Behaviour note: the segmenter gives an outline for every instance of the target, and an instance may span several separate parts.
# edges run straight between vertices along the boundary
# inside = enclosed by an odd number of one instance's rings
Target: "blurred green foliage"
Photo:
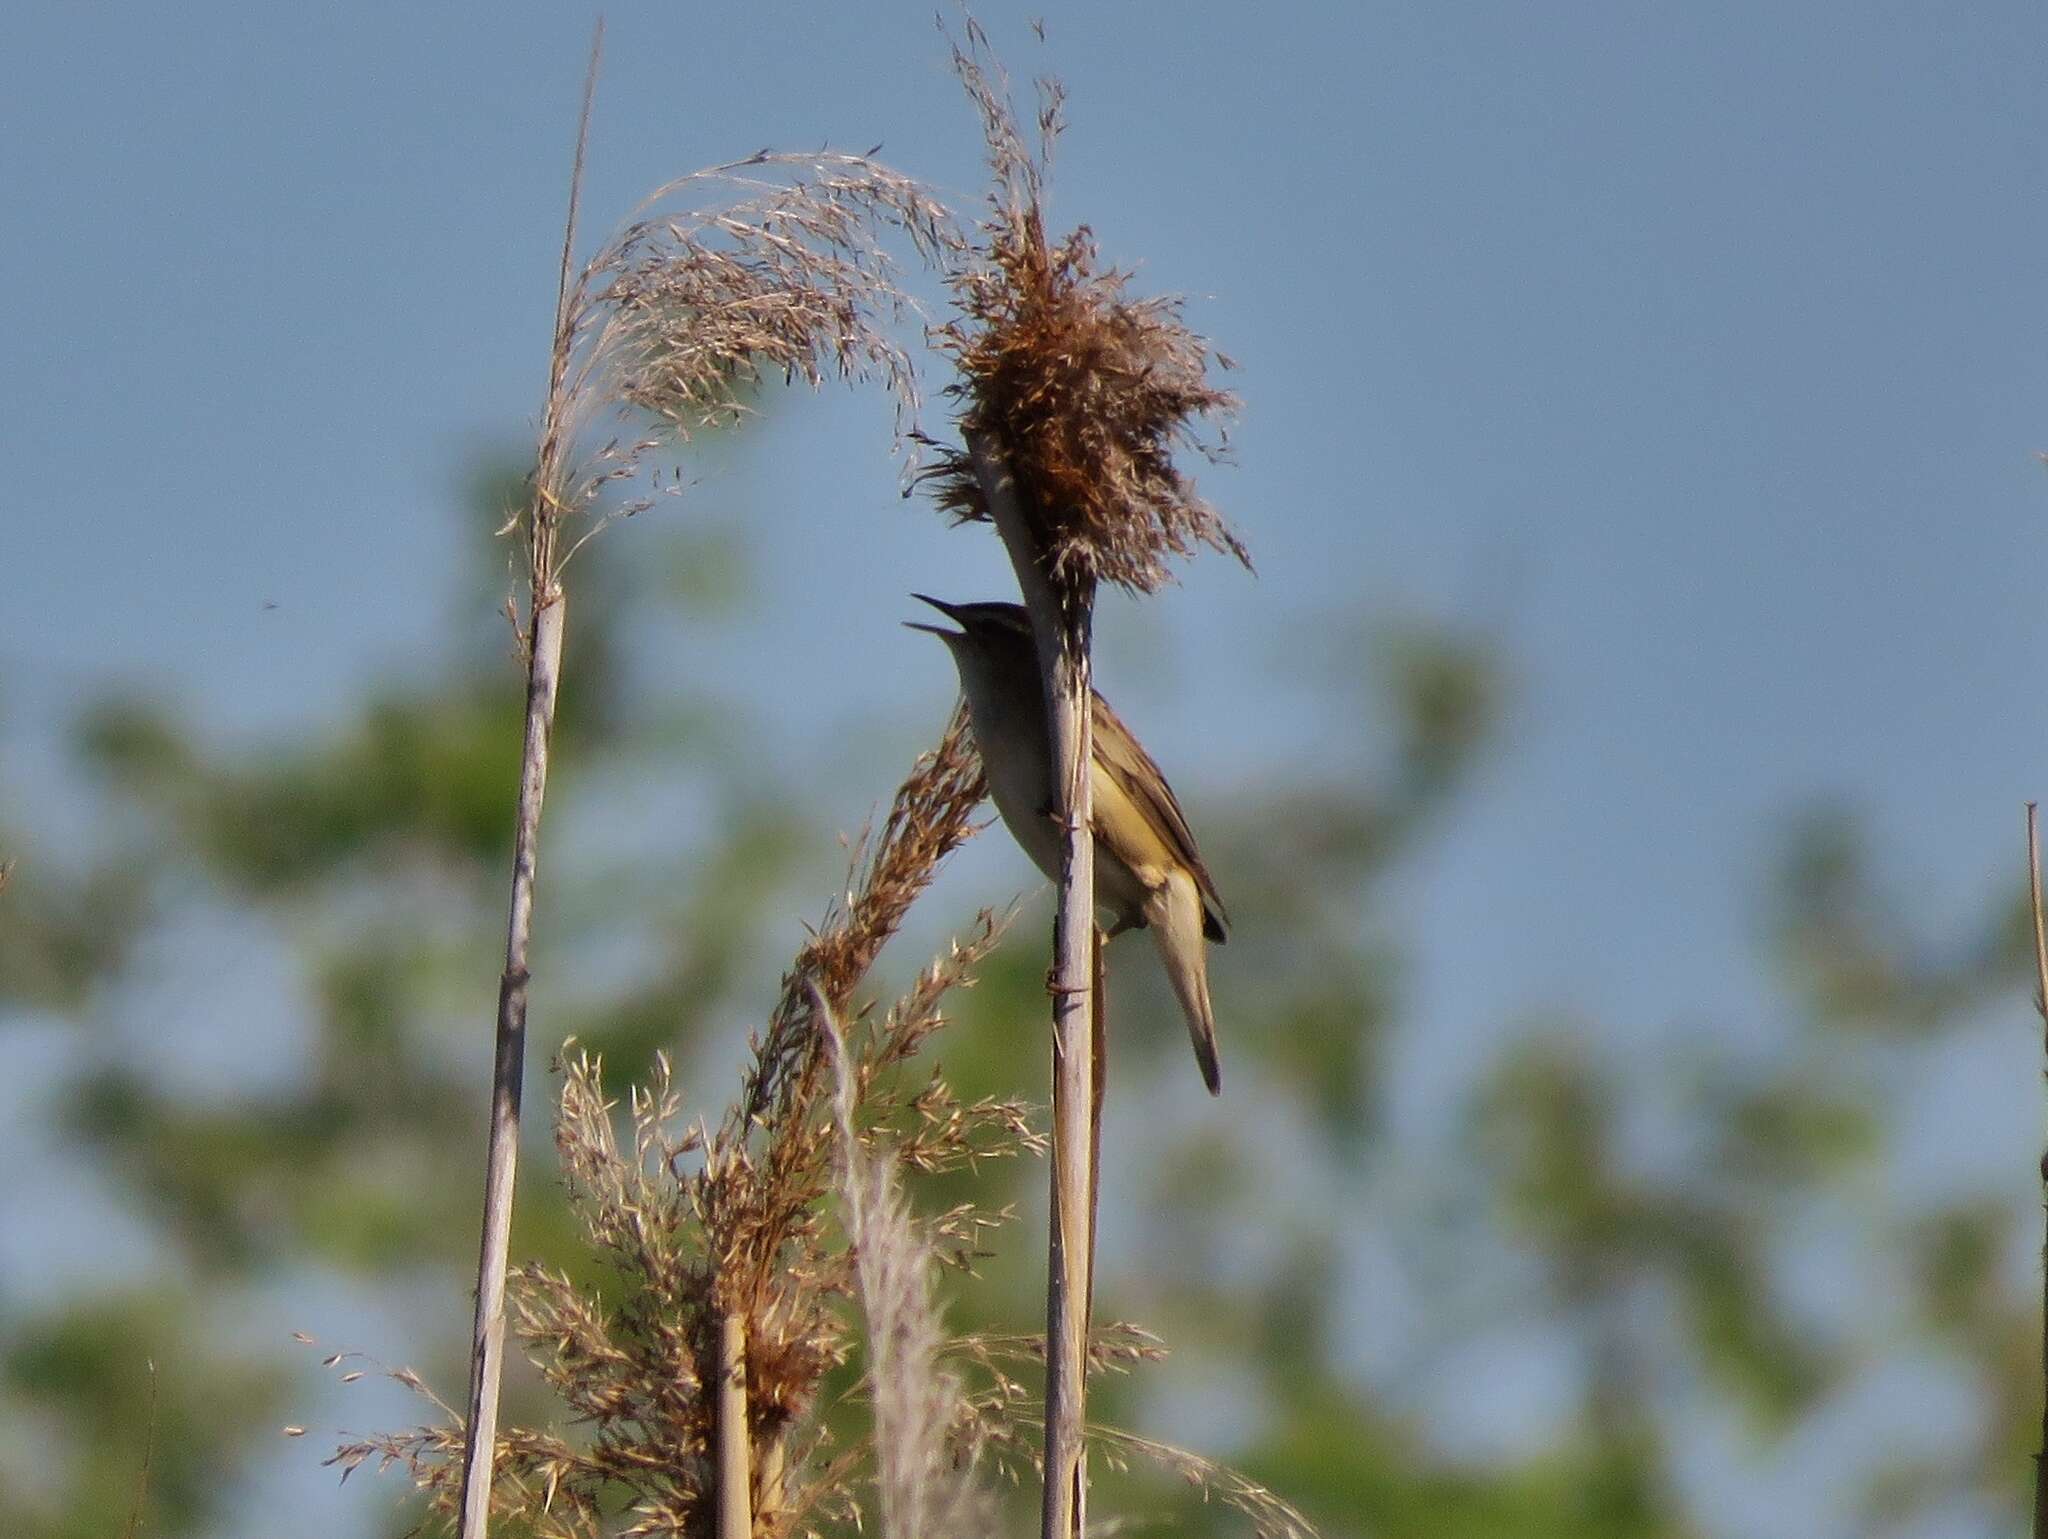
[[[2028,1209],[2005,1192],[1955,1195],[1913,1212],[1877,1201],[1905,1088],[1897,1054],[1932,1050],[2022,976],[2021,928],[2003,903],[1979,931],[1924,936],[1902,922],[1855,821],[1826,812],[1792,829],[1769,920],[1785,1001],[1769,1050],[1681,1061],[1614,1050],[1625,1031],[1534,1017],[1472,1071],[1463,1120],[1416,1145],[1388,1117],[1390,1061],[1404,1029],[1404,939],[1386,890],[1451,817],[1508,694],[1503,658],[1456,630],[1418,625],[1372,634],[1364,671],[1343,627],[1320,626],[1334,653],[1324,687],[1362,724],[1353,747],[1216,795],[1182,786],[1241,925],[1217,963],[1232,1083],[1220,1114],[1195,1106],[1177,1019],[1139,943],[1111,952],[1114,1038],[1101,1314],[1135,1316],[1169,1338],[1177,1362],[1102,1383],[1097,1415],[1144,1429],[1191,1383],[1216,1387],[1222,1456],[1306,1509],[1330,1535],[1668,1537],[1716,1532],[1708,1502],[1679,1479],[1677,1449],[1708,1418],[1736,1417],[1762,1449],[1796,1436],[1876,1365],[1907,1358],[1963,1377],[1983,1413],[1933,1455],[1881,1463],[1844,1494],[1873,1530],[1939,1507],[2009,1527],[2023,1502],[2039,1392],[2035,1307],[2010,1265]],[[237,1300],[326,1275],[385,1292],[414,1314],[417,1358],[446,1394],[459,1392],[475,1236],[489,1003],[498,965],[522,682],[505,649],[450,645],[433,672],[376,690],[330,723],[267,748],[200,742],[168,701],[110,697],[81,713],[75,755],[108,807],[109,845],[81,864],[0,827],[0,849],[23,856],[0,905],[0,1023],[62,1022],[72,1055],[49,1131],[112,1184],[151,1238],[143,1277],[0,1304],[0,1532],[32,1539],[120,1533],[140,1498],[148,1535],[208,1534],[230,1523],[250,1471],[325,1451],[275,1434],[314,1393],[303,1360],[236,1330]],[[536,1036],[578,1035],[625,1085],[662,1047],[694,1054],[767,1003],[748,996],[767,917],[826,898],[790,890],[790,871],[822,840],[770,763],[732,763],[733,709],[685,679],[630,699],[618,663],[649,616],[735,612],[752,563],[727,537],[695,547],[646,524],[615,530],[578,557],[576,607],[556,741]],[[140,946],[190,902],[261,920],[291,956],[309,1020],[288,1082],[179,1088],[108,1027]],[[995,959],[938,1049],[962,1096],[1036,1088],[1043,1066],[1016,1039],[1042,1013],[1042,938],[1030,918]],[[969,1180],[1025,1213],[977,1271],[946,1286],[951,1324],[1030,1331],[1039,1317],[1041,1172],[997,1167],[923,1183],[918,1200],[937,1207]],[[1432,1397],[1489,1396],[1509,1367],[1472,1366],[1472,1344],[1562,1343],[1547,1428],[1487,1457],[1443,1447]],[[559,842],[596,801],[631,817],[622,788],[684,781],[710,810],[675,848],[636,844],[620,864],[565,859]],[[1878,1311],[1850,1294],[1819,1316],[1787,1294],[1782,1267],[1820,1213],[1904,1284],[1905,1302]],[[514,1253],[576,1274],[586,1267],[550,1172],[545,1117],[534,1115]],[[1241,1532],[1242,1520],[1171,1481],[1104,1470],[1098,1506],[1197,1534]],[[1377,1310],[1375,1254],[1407,1280],[1398,1373],[1356,1347],[1355,1317]],[[477,478],[480,530],[517,480],[492,466]],[[482,612],[501,551],[476,563],[464,599]],[[514,1381],[511,1419],[547,1419],[531,1383]],[[280,1023],[223,1019],[221,1033],[265,1034]]]
[[[285,1398],[285,1376],[277,1364],[199,1340],[167,1291],[91,1298],[28,1321],[10,1322],[4,1370],[9,1400],[58,1435],[64,1481],[38,1489],[7,1489],[4,1509],[9,1532],[80,1539],[124,1532],[139,1512],[146,1512],[152,1530],[173,1533],[200,1532],[219,1511],[224,1479],[277,1419]]]

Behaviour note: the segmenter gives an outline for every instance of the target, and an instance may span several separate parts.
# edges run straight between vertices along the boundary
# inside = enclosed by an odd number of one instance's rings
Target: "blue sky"
[[[1257,581],[1210,559],[1142,615],[1111,605],[1101,670],[1143,658],[1142,727],[1191,800],[1327,750],[1329,733],[1274,682],[1294,627],[1331,613],[1451,616],[1499,636],[1518,687],[1503,747],[1457,821],[1401,886],[1417,967],[1413,1117],[1531,1000],[1584,1009],[1639,1034],[1735,1029],[1774,1008],[1755,945],[1765,864],[1788,807],[1837,794],[1875,818],[1913,912],[1937,935],[1971,918],[2018,858],[2021,801],[2048,791],[2035,667],[2047,653],[2048,391],[2045,15],[2036,4],[1416,4],[1351,6],[1047,5],[1043,50],[1014,14],[985,16],[1016,75],[1052,66],[1070,87],[1072,126],[1055,164],[1055,218],[1083,222],[1242,363],[1238,461],[1203,478],[1259,558]],[[0,706],[19,785],[45,783],[49,734],[96,680],[175,685],[218,733],[264,733],[312,719],[443,635],[459,469],[476,445],[521,440],[540,395],[566,163],[590,15],[562,6],[227,6],[43,5],[13,15],[0,59],[0,174],[11,237],[0,245],[0,433],[12,466],[0,519]],[[927,7],[614,5],[585,202],[593,232],[675,172],[769,146],[867,148],[969,204],[981,187],[977,140]],[[779,541],[771,597],[784,621],[742,630],[762,677],[790,679],[791,753],[823,753],[798,723],[930,719],[951,675],[893,624],[910,589],[975,596],[1008,580],[995,549],[896,499],[878,398],[793,403],[665,517],[744,520]],[[2036,1136],[2031,1074],[1959,1088],[1996,1162]],[[876,693],[851,705],[803,694],[825,648]],[[1204,734],[1215,712],[1264,729]]]
[[[1415,5],[1294,10],[1249,23],[1235,7],[1052,7],[1042,51],[1017,19],[989,18],[1016,74],[1056,65],[1073,93],[1054,202],[1242,361],[1239,462],[1204,479],[1258,554],[1259,580],[1209,560],[1140,620],[1112,611],[1104,667],[1113,681],[1119,635],[1181,661],[1145,705],[1146,730],[1184,781],[1258,774],[1267,746],[1250,733],[1204,742],[1205,713],[1271,710],[1274,751],[1313,756],[1320,741],[1302,708],[1267,707],[1291,626],[1326,610],[1450,614],[1495,631],[1513,656],[1520,694],[1503,757],[1412,896],[1423,944],[1445,943],[1424,994],[1451,1031],[1546,991],[1624,1018],[1764,1004],[1747,957],[1760,862],[1788,802],[1838,792],[1878,817],[1930,917],[1973,903],[2013,851],[2018,803],[2040,789],[2041,740],[2020,669],[2040,655],[2048,364],[2030,329],[2044,291],[2042,18],[2034,7]],[[14,22],[0,98],[0,154],[16,236],[0,253],[9,352],[0,410],[13,464],[0,649],[18,739],[107,673],[175,683],[222,732],[313,717],[367,674],[403,667],[442,627],[458,467],[479,442],[519,441],[538,399],[569,130],[589,17],[560,7],[211,7],[39,7]],[[982,185],[975,140],[928,11],[773,7],[614,9],[586,203],[595,230],[668,175],[760,146],[868,145],[969,203]],[[800,693],[804,659],[829,644],[906,710],[945,681],[872,614],[911,588],[985,592],[1005,579],[992,549],[895,500],[872,399],[798,403],[673,517],[745,517],[781,539],[780,621],[746,639]],[[1490,937],[1487,968],[1447,960],[1472,932]],[[849,562],[877,575],[875,593],[844,594]]]

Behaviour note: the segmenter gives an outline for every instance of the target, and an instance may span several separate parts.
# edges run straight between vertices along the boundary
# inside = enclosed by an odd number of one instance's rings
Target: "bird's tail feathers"
[[[1215,1024],[1206,974],[1203,904],[1192,876],[1184,871],[1175,871],[1145,905],[1147,924],[1152,931],[1169,980],[1185,1016],[1193,1048],[1210,1094],[1220,1095],[1221,1077]]]

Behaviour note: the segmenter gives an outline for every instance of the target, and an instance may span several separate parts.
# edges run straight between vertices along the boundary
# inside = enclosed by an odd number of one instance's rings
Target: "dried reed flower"
[[[1176,449],[1188,447],[1213,458],[1219,451],[1196,432],[1197,419],[1229,416],[1238,402],[1208,381],[1209,345],[1185,326],[1175,298],[1132,299],[1126,273],[1100,265],[1092,232],[1083,225],[1054,245],[1046,234],[1043,200],[1051,152],[1062,125],[1063,90],[1055,80],[1040,80],[1035,148],[1019,128],[1007,80],[990,58],[986,37],[970,17],[964,43],[952,43],[953,67],[981,115],[994,182],[978,245],[956,262],[949,278],[958,315],[934,334],[962,376],[947,392],[959,402],[962,434],[991,434],[1006,455],[1040,559],[1057,580],[1105,580],[1139,592],[1155,592],[1169,577],[1166,560],[1206,545],[1250,565],[1248,551],[1174,463]],[[988,519],[987,500],[966,453],[936,446],[936,461],[922,473],[940,506],[964,521]]]
[[[755,1459],[755,1532],[792,1535],[858,1512],[851,1476],[867,1449],[833,1450],[815,1414],[821,1381],[849,1355],[854,1338],[846,1303],[858,1295],[862,1248],[841,1245],[828,1207],[852,1141],[857,1169],[942,1168],[1042,1149],[1026,1104],[998,1099],[962,1105],[934,1072],[919,1077],[912,1060],[944,1020],[942,1005],[1000,936],[998,919],[986,912],[885,1011],[853,1000],[873,961],[946,856],[971,834],[983,786],[957,713],[937,748],[914,765],[876,835],[858,842],[850,886],[800,952],[742,1079],[738,1101],[714,1129],[686,1126],[667,1059],[628,1098],[627,1136],[621,1138],[598,1060],[568,1043],[563,1050],[556,1139],[572,1203],[609,1280],[601,1291],[540,1267],[514,1268],[509,1284],[516,1334],[582,1435],[512,1427],[498,1438],[492,1507],[547,1539],[704,1534],[715,1489],[713,1396],[721,1319],[745,1321],[748,1432]],[[452,1511],[461,1490],[461,1420],[438,1400],[444,1424],[347,1442],[331,1460],[347,1471],[366,1461],[403,1464],[437,1511]],[[910,1227],[917,1256],[964,1262],[1002,1216],[965,1205],[922,1220],[868,1206],[857,1222]],[[929,1353],[917,1343],[895,1355],[889,1414],[895,1417]],[[825,1059],[832,1043],[844,1043],[838,1072]]]
[[[913,425],[919,398],[914,366],[890,327],[914,313],[887,245],[895,235],[926,263],[962,249],[963,240],[947,210],[915,181],[865,156],[834,153],[788,154],[763,151],[740,161],[696,171],[656,189],[564,288],[552,389],[536,474],[533,527],[592,511],[608,486],[638,476],[661,439],[602,430],[623,409],[654,416],[682,439],[744,416],[750,387],[779,375],[784,382],[879,381],[895,397],[899,433]],[[629,516],[652,504],[645,495],[625,501],[613,516]],[[655,475],[654,491],[675,493],[681,477]]]
[[[865,157],[839,154],[796,156],[762,152],[738,163],[692,174],[657,191],[592,264],[604,280],[595,297],[608,317],[601,351],[615,364],[612,395],[662,418],[684,434],[730,421],[746,409],[735,391],[779,373],[786,382],[878,379],[894,392],[905,425],[918,404],[911,360],[887,329],[912,310],[882,237],[893,229],[927,262],[936,262],[963,244],[949,213],[916,182]],[[741,195],[707,210],[675,206],[708,189]]]

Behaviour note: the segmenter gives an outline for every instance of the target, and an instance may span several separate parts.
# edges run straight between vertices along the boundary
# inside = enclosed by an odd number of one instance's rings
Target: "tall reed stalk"
[[[746,1321],[736,1313],[724,1313],[717,1318],[718,1345],[716,1371],[716,1539],[749,1539],[753,1532],[752,1479],[746,1364]]]
[[[1085,1411],[1088,1325],[1094,1250],[1095,1138],[1094,975],[1095,937],[1092,775],[1091,648],[1095,582],[1085,574],[1056,585],[1022,510],[1009,467],[985,430],[970,429],[966,436],[972,465],[990,514],[1011,559],[1034,628],[1052,743],[1055,786],[1054,815],[1061,830],[1061,859],[1052,966],[1052,1143],[1047,1302],[1045,1464],[1042,1522],[1043,1539],[1066,1539],[1084,1532],[1086,1504]]]
[[[505,1292],[521,1112],[535,884],[549,745],[558,697],[568,602],[561,580],[560,518],[568,439],[566,386],[576,327],[571,268],[591,110],[602,49],[603,25],[599,20],[593,37],[579,120],[560,264],[548,392],[531,496],[525,513],[527,624],[524,641],[528,672],[505,963],[498,994],[484,1205],[472,1339],[460,1523],[460,1539],[481,1539],[488,1532],[505,1330]]]
[[[2030,906],[2036,966],[2036,1008],[2044,1026],[2044,1052],[2048,1052],[2048,919],[2044,919],[2037,802],[2026,803],[2026,824]],[[2035,1458],[2036,1470],[2032,1529],[2033,1539],[2048,1539],[2048,1242],[2044,1242],[2043,1259],[2042,1352],[2043,1405],[2040,1443]],[[2048,1151],[2044,1151],[2040,1169],[2044,1192],[2048,1194]],[[2048,1196],[2044,1194],[2044,1214],[2048,1214]]]

